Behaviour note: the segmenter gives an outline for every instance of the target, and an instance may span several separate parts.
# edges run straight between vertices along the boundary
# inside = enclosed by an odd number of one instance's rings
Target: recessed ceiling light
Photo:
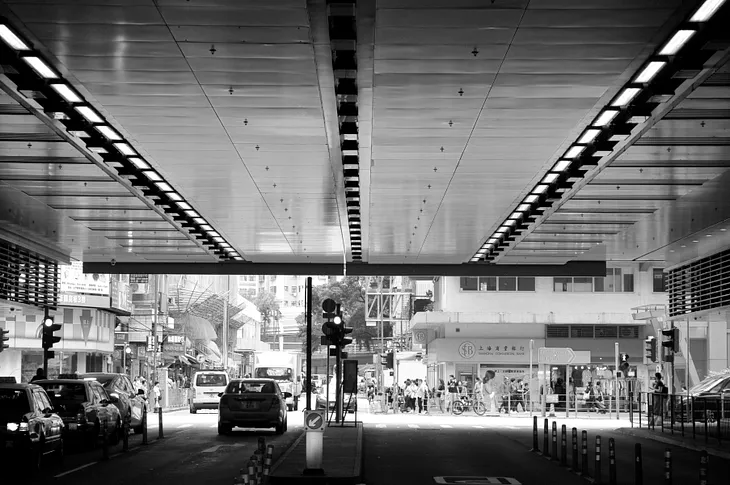
[[[21,58],[38,74],[45,79],[56,79],[59,77],[57,73],[40,58],[36,56],[25,56]]]
[[[108,126],[104,125],[96,126],[94,127],[107,138],[112,141],[121,140],[122,138],[115,130]]]
[[[516,225],[517,221],[513,219],[507,219],[503,224],[510,227]]]
[[[578,143],[582,144],[586,144],[590,143],[600,134],[601,130],[597,129],[587,129],[578,141]]]
[[[696,240],[691,241],[694,243],[698,243],[700,241]]]
[[[706,234],[706,237],[712,237],[712,234]]]
[[[154,184],[162,191],[165,192],[172,192],[173,190],[171,186],[168,183],[164,182],[158,182]]]
[[[693,30],[688,30],[684,29],[676,32],[662,48],[659,52],[659,55],[673,55],[677,53],[696,32]]]
[[[482,258],[476,257],[472,257],[471,260],[471,262],[477,262]]]
[[[593,124],[595,126],[602,127],[606,126],[618,115],[619,111],[615,110],[609,109],[602,112],[596,119]]]
[[[89,122],[92,123],[103,123],[104,120],[91,108],[87,106],[77,106],[73,108]]]
[[[634,80],[635,83],[647,83],[651,81],[656,75],[667,63],[663,61],[650,61],[644,68],[636,77]]]
[[[70,103],[79,103],[83,101],[81,97],[70,87],[66,84],[62,83],[55,83],[50,85],[63,99]]]
[[[690,19],[691,22],[704,22],[710,19],[719,8],[726,0],[706,0],[698,10],[694,13]]]
[[[492,245],[493,245],[499,242],[499,239],[495,238],[489,238],[487,242],[488,243]]]
[[[30,50],[30,47],[6,25],[0,25],[0,38],[10,47],[15,50],[21,51],[25,51]]]
[[[143,171],[142,173],[150,180],[154,182],[162,181],[162,177],[154,171]]]
[[[720,230],[721,232],[725,232],[728,230],[725,228],[721,228]]]
[[[239,261],[243,260],[243,258],[239,256],[235,255],[237,256],[234,256],[234,259]]]
[[[682,245],[679,247],[683,248],[686,248],[686,245]]]
[[[104,147],[96,146],[88,146],[87,148],[91,151],[96,153],[103,154],[108,153],[108,152]]]
[[[220,243],[225,241],[224,240],[222,237],[218,236],[214,236],[213,239],[215,241]]]
[[[227,243],[224,242],[220,244],[221,247],[227,250],[229,250],[231,249],[231,245]]]
[[[141,170],[145,170],[150,168],[149,164],[145,161],[142,159],[138,157],[130,157],[128,160],[137,168]]]
[[[569,159],[573,159],[577,157],[584,151],[585,147],[576,145],[574,146],[573,146],[565,153],[564,158]]]
[[[513,212],[509,217],[509,219],[519,219],[523,217],[523,216],[522,212]]]
[[[494,231],[497,233],[504,233],[509,231],[509,228],[507,227],[500,227]],[[500,236],[502,235],[500,234],[499,234]]]
[[[541,182],[545,184],[549,184],[554,182],[558,177],[559,175],[555,173],[548,173],[543,179]]]
[[[125,143],[114,143],[114,145],[122,154],[130,156],[136,155],[136,153],[129,144]]]
[[[552,167],[551,171],[556,172],[563,172],[567,170],[573,162],[569,160],[560,160]]]
[[[612,106],[623,107],[629,104],[639,93],[641,91],[640,88],[632,87],[628,87],[621,91],[611,104]]]

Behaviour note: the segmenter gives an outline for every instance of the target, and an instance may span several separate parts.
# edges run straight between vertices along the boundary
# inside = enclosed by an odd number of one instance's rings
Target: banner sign
[[[110,279],[108,274],[87,274],[83,273],[83,264],[79,261],[73,261],[70,265],[64,266],[60,266],[60,293],[69,293],[93,295],[101,295],[108,296],[110,291]]]

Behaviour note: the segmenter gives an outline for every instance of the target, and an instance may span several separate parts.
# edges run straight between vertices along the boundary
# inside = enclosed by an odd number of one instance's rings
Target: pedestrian
[[[483,401],[483,384],[481,379],[476,375],[475,382],[473,388],[473,399],[475,404]]]
[[[161,390],[159,385],[159,381],[155,381],[152,394],[154,399],[154,405],[155,411],[158,411],[161,407]]]
[[[488,408],[490,413],[496,413],[497,411],[496,391],[495,386],[495,373],[490,370],[485,375],[483,387],[483,390],[488,403]]]
[[[448,412],[452,411],[452,407],[453,403],[457,398],[457,382],[455,379],[454,375],[450,375],[447,385],[447,394],[446,411]]]
[[[416,394],[418,403],[418,411],[420,415],[424,410],[427,415],[428,413],[428,408],[429,388],[424,379],[418,379],[418,385]]]
[[[655,381],[653,387],[653,409],[654,425],[661,424],[661,420],[663,419],[665,403],[669,393],[668,387],[664,384],[661,373],[655,373]]]
[[[38,368],[35,375],[31,378],[30,382],[34,382],[38,380],[41,380],[46,379],[45,373],[43,368]]]
[[[443,413],[445,412],[445,408],[444,404],[446,400],[446,387],[443,379],[439,379],[439,383],[437,387],[436,394],[436,401],[440,412]]]

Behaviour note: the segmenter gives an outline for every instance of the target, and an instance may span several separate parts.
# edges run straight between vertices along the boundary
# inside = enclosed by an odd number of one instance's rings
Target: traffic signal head
[[[657,360],[657,353],[656,340],[654,337],[650,337],[645,340],[645,344],[644,363],[646,364],[655,363]]]
[[[354,329],[342,326],[341,329],[340,337],[339,342],[339,346],[342,347],[346,346],[352,343],[354,339],[350,338],[347,338],[346,335],[352,333]]]
[[[327,297],[322,303],[323,314],[323,318],[327,321],[332,321],[335,317],[335,313],[337,305],[335,301]]]
[[[9,335],[9,330],[0,330],[0,351],[1,353],[4,349],[9,348],[9,345],[5,343],[9,340],[8,333]]]
[[[55,324],[52,317],[48,316],[44,318],[43,327],[42,344],[43,350],[48,350],[52,348],[54,344],[60,342],[61,338],[62,337],[54,336],[54,332],[61,330],[62,326],[61,324]]]
[[[662,330],[662,335],[664,339],[662,342],[662,346],[666,348],[671,352],[679,352],[679,330],[676,326],[666,330]]]
[[[125,353],[127,354],[131,354],[132,352],[132,351],[131,347],[127,345],[124,350]]]
[[[394,354],[392,351],[388,353],[386,357],[386,368],[393,369],[394,367]]]
[[[337,303],[336,306],[335,315],[333,319],[334,323],[340,326],[343,322],[341,308],[341,304]]]

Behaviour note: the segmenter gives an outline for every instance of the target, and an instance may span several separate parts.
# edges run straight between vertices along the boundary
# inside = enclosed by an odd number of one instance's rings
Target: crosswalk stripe
[[[441,425],[439,425],[443,428],[454,428],[451,425],[443,424]]]
[[[177,429],[182,429],[194,426],[191,424],[183,424],[179,426],[178,425]]]
[[[408,427],[413,429],[417,429],[420,427],[416,424],[408,424]]]

